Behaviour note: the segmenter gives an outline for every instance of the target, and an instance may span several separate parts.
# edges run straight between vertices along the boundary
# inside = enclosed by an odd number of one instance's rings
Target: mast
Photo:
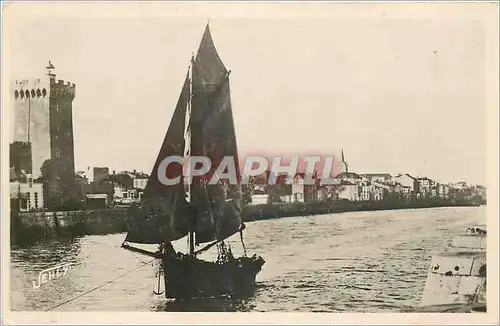
[[[191,133],[191,142],[190,146],[192,155],[203,155],[209,157],[214,167],[226,157],[232,157],[239,176],[239,166],[230,93],[229,76],[229,71],[225,66],[215,48],[208,24],[207,24],[195,58],[192,63],[192,78]],[[196,239],[197,244],[215,242],[221,242],[239,231],[243,224],[240,210],[241,200],[240,185],[225,184],[225,180],[220,180],[215,184],[208,184],[203,178],[195,177],[191,185],[191,201],[197,209],[196,220]]]

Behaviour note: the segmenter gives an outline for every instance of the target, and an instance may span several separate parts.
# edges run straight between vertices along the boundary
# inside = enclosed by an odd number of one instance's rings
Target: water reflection
[[[258,293],[266,288],[266,285],[259,283],[253,288],[248,290],[244,293],[239,293],[238,295],[210,298],[183,300],[169,300],[158,304],[154,307],[154,311],[197,312],[246,312],[253,311],[256,306],[255,301]]]
[[[51,267],[60,263],[76,263],[76,258],[81,250],[81,238],[73,238],[65,237],[39,242],[28,247],[18,246],[12,246],[11,251],[11,263],[22,263],[23,266],[29,269],[33,268],[40,269],[40,267]]]

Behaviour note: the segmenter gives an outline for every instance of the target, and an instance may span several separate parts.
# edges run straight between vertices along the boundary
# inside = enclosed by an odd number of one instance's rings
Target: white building
[[[332,179],[333,184],[338,185],[346,183],[350,183],[354,184],[359,185],[363,182],[363,178],[359,175],[355,173],[351,172],[344,172],[339,174],[335,177]]]
[[[374,185],[364,185],[360,187],[360,196],[359,200],[363,201],[367,201],[372,200],[372,193],[373,193],[375,188]]]
[[[297,174],[296,175],[293,180],[292,185],[292,196],[291,201],[294,202],[304,202],[304,180],[302,176],[303,175]]]
[[[356,201],[360,200],[360,186],[353,184],[344,183],[337,188],[338,195],[338,199],[343,200],[341,199],[345,199],[351,201]]]
[[[398,174],[392,178],[392,180],[394,183],[398,183],[402,185],[404,187],[409,187],[411,190],[412,193],[413,191],[414,193],[415,189],[416,178],[415,178],[408,174]]]
[[[133,187],[137,189],[145,189],[146,186],[148,181],[148,178],[144,178],[138,177],[133,179]]]
[[[42,183],[35,183],[28,181],[27,183],[23,182],[15,181],[10,181],[10,193],[11,203],[15,203],[17,202],[20,208],[20,211],[26,211],[41,210],[44,208],[43,185]]]
[[[375,183],[360,186],[360,196],[359,200],[367,201],[372,200],[377,200],[375,201],[382,200],[384,197],[384,191],[390,191],[391,187],[390,186],[375,182]]]
[[[371,182],[387,182],[391,181],[392,177],[392,175],[387,173],[375,173],[371,174],[364,174],[361,176],[368,181]]]

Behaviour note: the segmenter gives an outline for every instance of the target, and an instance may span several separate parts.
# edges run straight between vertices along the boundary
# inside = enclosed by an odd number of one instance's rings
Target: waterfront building
[[[387,190],[381,187],[374,185],[373,192],[372,190],[371,196],[371,200],[379,201],[384,199],[385,192],[387,191]]]
[[[366,181],[373,182],[377,181],[380,182],[387,182],[391,180],[392,179],[392,175],[387,173],[372,173],[368,174],[365,174],[361,175]]]
[[[375,182],[371,183],[367,182],[369,183],[365,183],[360,186],[360,193],[359,200],[366,201],[378,201],[383,199],[384,197],[384,192],[389,192],[391,191],[393,187],[380,183]]]
[[[133,180],[133,187],[137,189],[141,189],[144,190],[147,184],[149,177],[145,174],[139,173],[141,174],[136,174],[136,176]]]
[[[359,185],[363,182],[363,178],[359,175],[355,173],[351,172],[343,172],[334,177],[333,180],[333,184],[342,184],[342,182],[346,182]]]
[[[125,188],[118,184],[114,184],[113,193],[113,200],[115,204],[132,204],[130,203],[141,201],[143,192],[138,190],[139,189],[131,188]]]
[[[91,185],[84,172],[85,171],[78,171],[75,175],[75,182],[76,186],[79,190],[80,193],[85,194],[90,193],[91,191]]]
[[[110,179],[114,184],[118,185],[124,189],[143,189],[146,187],[147,181],[150,177],[148,175],[141,172],[137,172],[137,170],[131,171],[121,171],[116,174],[114,170],[112,175],[110,175]]]
[[[464,182],[458,182],[450,185],[449,193],[449,197],[454,199],[461,200],[469,200],[473,198],[473,188],[468,185]]]
[[[368,185],[364,185],[360,186],[360,195],[359,200],[364,201],[368,201],[372,199],[372,195],[374,188],[374,186],[370,184],[366,184]]]
[[[437,196],[441,198],[449,198],[449,186],[445,184],[439,184],[437,187]]]
[[[334,199],[332,195],[333,186],[323,185],[319,185],[317,191],[317,200],[320,201],[326,201]]]
[[[398,183],[404,187],[410,188],[412,193],[418,192],[419,184],[417,178],[414,177],[409,174],[405,173],[407,174],[398,174],[394,176],[391,180],[392,182],[397,183]]]
[[[110,176],[108,167],[93,167],[93,178],[92,182],[96,184],[98,184],[104,181],[109,180]]]
[[[342,181],[340,185],[337,185],[336,189],[337,195],[337,199],[342,200],[342,199],[352,201],[356,201],[360,200],[360,186],[356,184],[352,183],[348,181]]]
[[[30,142],[19,141],[15,141],[10,144],[9,148],[10,152],[10,167],[15,175],[19,176],[23,173],[28,173],[32,174],[31,146]]]
[[[11,209],[23,212],[28,211],[35,211],[44,209],[44,200],[43,183],[38,182],[34,182],[32,177],[29,174],[26,178],[19,180],[14,180],[10,181],[10,195]]]
[[[487,194],[486,189],[485,187],[480,185],[475,185],[477,186],[473,187],[473,194],[474,196],[478,196],[485,200],[486,200]]]
[[[314,184],[305,184],[304,180],[306,177],[306,173],[297,173],[294,177],[292,183],[292,202],[310,202],[317,201],[317,187],[316,180]],[[314,179],[311,175],[310,177]]]
[[[460,181],[461,182],[456,182],[451,184],[451,187],[458,190],[464,190],[469,188],[469,186],[466,182]]]
[[[401,188],[401,194],[402,198],[407,199],[411,199],[413,194],[413,187],[407,186],[402,185]]]
[[[436,184],[433,180],[426,177],[422,177],[417,179],[418,183],[418,191],[420,195],[420,198],[424,199],[428,199],[432,198],[437,197],[437,192],[435,189],[433,193],[433,189]]]
[[[50,62],[47,68],[47,76],[42,78],[20,80],[16,80],[12,87],[12,93],[14,106],[13,113],[13,132],[11,142],[11,165],[19,172],[22,168],[35,179],[43,178],[45,206],[50,209],[57,209],[64,206],[65,202],[73,199],[72,188],[74,184],[74,147],[73,134],[72,103],[75,96],[75,84],[56,79],[55,68]]]
[[[305,194],[304,196],[305,191],[304,178],[302,174],[297,173],[294,178],[293,180],[292,187],[292,202],[304,202],[305,200]]]
[[[119,202],[123,197],[123,191],[122,187],[116,184],[114,184],[113,198],[114,202]]]

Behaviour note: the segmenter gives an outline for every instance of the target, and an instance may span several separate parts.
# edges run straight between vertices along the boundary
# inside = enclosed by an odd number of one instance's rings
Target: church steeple
[[[340,160],[335,164],[337,171],[338,174],[346,172],[348,172],[348,165],[345,159],[344,151],[342,147]]]
[[[341,153],[342,159],[342,163],[345,167],[345,172],[348,172],[348,164],[345,160],[345,157],[343,147],[342,149],[342,155]]]

